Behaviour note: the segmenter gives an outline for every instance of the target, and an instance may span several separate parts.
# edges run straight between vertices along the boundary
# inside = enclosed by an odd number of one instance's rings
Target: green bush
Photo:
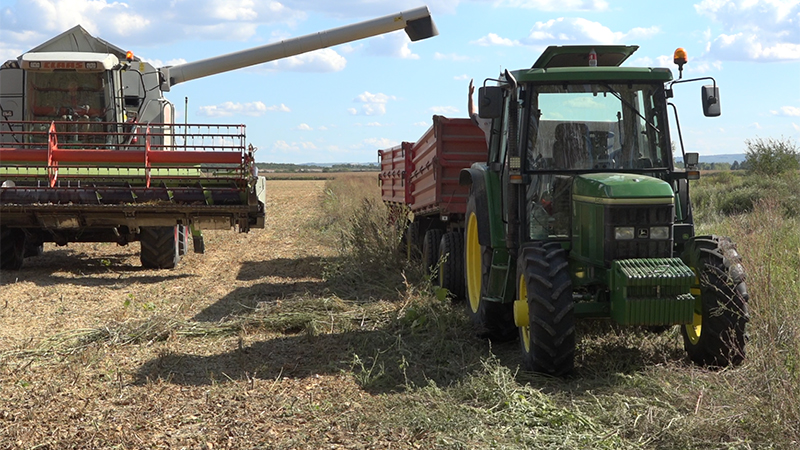
[[[748,171],[754,174],[770,176],[800,170],[800,151],[792,139],[758,138],[752,140],[745,140],[747,146],[746,155],[746,164]]]

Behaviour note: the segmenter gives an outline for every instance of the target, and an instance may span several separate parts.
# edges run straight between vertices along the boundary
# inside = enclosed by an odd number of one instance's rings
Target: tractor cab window
[[[526,170],[529,174],[530,184],[527,189],[527,215],[531,239],[544,239],[550,237],[568,237],[570,230],[570,195],[573,178],[576,174],[599,171],[651,173],[667,169],[672,160],[664,129],[665,100],[662,86],[643,84],[598,84],[565,84],[532,86],[526,113],[527,129]]]
[[[535,110],[530,111],[528,123],[528,170],[632,170],[666,168],[670,161],[663,128],[662,109],[658,107],[659,101],[656,94],[664,96],[660,85],[631,85],[592,84],[588,85],[545,85],[535,87]]]

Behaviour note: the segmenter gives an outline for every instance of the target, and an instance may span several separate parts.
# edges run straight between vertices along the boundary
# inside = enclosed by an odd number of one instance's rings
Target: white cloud
[[[800,117],[800,107],[786,106],[780,108],[776,111],[770,111],[774,115],[794,117]]]
[[[305,131],[309,131],[314,130],[309,125],[305,123],[302,123],[295,127],[296,130]]]
[[[396,100],[396,97],[387,95],[382,93],[373,94],[367,91],[357,96],[354,100],[354,102],[361,103],[361,114],[369,116],[378,115],[382,115],[386,113],[386,104],[391,100]],[[354,108],[351,108],[347,111],[354,115],[359,114],[358,110]]]
[[[631,40],[640,40],[649,38],[659,33],[660,29],[655,26],[647,28],[634,28],[626,32],[614,31],[600,23],[581,18],[563,18],[553,19],[546,22],[537,22],[531,30],[527,38],[521,40],[522,44],[531,45],[572,44],[585,43],[610,44],[621,44]]]
[[[313,72],[323,73],[336,72],[343,70],[346,65],[346,59],[335,51],[329,48],[325,48],[311,52],[269,62],[261,66],[271,71]]]
[[[457,108],[452,106],[436,106],[429,108],[429,111],[435,114],[442,115],[451,115],[459,113],[461,111]]]
[[[452,78],[455,80],[460,81],[464,81],[470,79],[469,75],[463,74],[461,75],[459,75]]]
[[[365,145],[370,147],[381,148],[389,148],[398,145],[400,142],[386,138],[369,138],[362,141]]]
[[[425,127],[427,127],[431,125],[427,122],[421,121],[420,122],[416,122],[411,125]]]
[[[507,38],[503,38],[498,35],[494,33],[489,33],[489,34],[474,41],[472,41],[469,43],[481,46],[514,46],[519,44],[519,42]]]
[[[198,110],[198,115],[209,117],[227,117],[235,115],[240,115],[256,117],[264,115],[267,111],[273,111],[288,112],[291,110],[283,104],[279,105],[275,105],[267,107],[263,102],[258,101],[246,103],[225,102],[219,105],[201,106]]]
[[[287,142],[283,140],[280,140],[273,143],[271,150],[281,152],[295,152],[303,150],[315,150],[318,148],[314,143],[305,141],[295,142]]]
[[[370,122],[365,125],[368,127],[380,127],[385,126],[385,125],[378,122]]]
[[[366,44],[365,52],[370,55],[396,57],[406,59],[419,59],[419,55],[413,53],[409,47],[410,40],[404,31],[400,31],[395,32],[374,37],[368,40]]]
[[[800,125],[796,124],[797,123],[792,123],[792,125],[795,130],[800,132]]]
[[[800,61],[800,0],[704,0],[694,7],[699,14],[709,17],[722,25],[724,32],[712,39],[709,35],[708,52],[712,57],[724,60],[747,61]]]

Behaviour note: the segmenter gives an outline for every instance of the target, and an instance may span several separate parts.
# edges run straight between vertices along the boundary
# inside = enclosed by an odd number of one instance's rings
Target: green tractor
[[[485,337],[507,341],[519,334],[525,369],[560,377],[573,371],[576,345],[576,320],[586,318],[610,319],[619,324],[663,329],[679,324],[689,358],[699,365],[720,367],[739,364],[745,356],[745,328],[748,318],[745,272],[734,244],[724,236],[695,236],[688,180],[699,178],[696,153],[682,153],[685,169],[676,169],[668,121],[671,99],[675,83],[714,79],[674,80],[670,69],[619,67],[638,46],[550,46],[530,69],[507,71],[489,87],[485,81],[479,92],[479,113],[490,136],[487,163],[476,163],[461,172],[460,183],[470,186],[465,223],[465,278],[469,313]],[[705,116],[719,116],[719,91],[715,83],[701,88]],[[682,48],[675,53],[681,71],[686,59]]]

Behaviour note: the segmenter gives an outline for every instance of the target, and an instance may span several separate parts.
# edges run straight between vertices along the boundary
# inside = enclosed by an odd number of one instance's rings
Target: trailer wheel
[[[411,261],[415,261],[420,258],[419,239],[419,224],[415,222],[410,222],[404,230],[401,242],[402,244],[402,249],[405,253],[408,260]]]
[[[5,270],[18,270],[22,267],[25,254],[25,234],[21,229],[13,228],[0,227],[0,269]]]
[[[443,234],[439,247],[439,258],[441,262],[438,275],[439,282],[439,286],[448,290],[454,300],[462,300],[465,295],[464,252],[464,245],[463,234],[453,231]]]
[[[722,367],[741,364],[745,356],[746,324],[749,320],[747,303],[749,299],[745,282],[745,271],[741,263],[741,258],[731,240],[727,237],[709,236],[697,236],[687,243],[681,259],[695,271],[696,279],[691,289],[696,298],[696,303],[693,323],[681,327],[685,350],[692,361],[699,365]]]
[[[490,268],[493,251],[491,247],[480,245],[478,237],[478,218],[476,211],[474,198],[470,197],[467,205],[464,260],[465,261],[467,309],[472,320],[478,329],[478,333],[480,337],[501,341],[509,341],[515,337],[515,329],[513,319],[513,305],[485,300],[484,295],[488,285]]]
[[[422,249],[422,260],[425,266],[425,273],[430,275],[434,274],[439,262],[439,245],[443,235],[443,231],[439,229],[430,229],[425,232]]]
[[[524,368],[536,372],[556,376],[568,375],[573,369],[576,344],[574,313],[574,301],[572,297],[572,285],[567,256],[560,243],[552,242],[540,243],[524,247],[518,260],[518,298],[527,304],[527,324],[523,316],[519,329]],[[516,313],[524,314],[524,310]]]
[[[143,267],[155,269],[171,269],[176,267],[180,259],[179,250],[178,226],[170,227],[140,227],[140,234],[141,248],[140,259]]]

